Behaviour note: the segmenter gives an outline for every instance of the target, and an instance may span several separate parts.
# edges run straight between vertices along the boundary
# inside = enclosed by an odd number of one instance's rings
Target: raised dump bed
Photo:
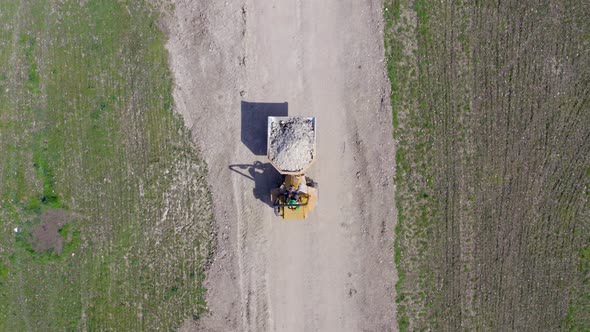
[[[268,117],[267,142],[267,156],[273,166],[282,174],[296,175],[304,173],[316,159],[316,122],[315,117],[272,117]]]

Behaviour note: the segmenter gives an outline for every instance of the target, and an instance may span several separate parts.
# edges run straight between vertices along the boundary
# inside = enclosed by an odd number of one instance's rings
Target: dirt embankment
[[[170,41],[168,45],[177,86],[175,92],[176,105],[190,127],[209,164],[209,180],[213,194],[218,233],[218,253],[209,272],[207,284],[210,313],[196,325],[189,321],[184,327],[188,330],[233,331],[384,331],[395,330],[395,269],[393,259],[393,230],[395,223],[393,196],[393,143],[391,132],[391,110],[388,103],[389,89],[383,58],[382,33],[382,7],[380,3],[330,0],[317,2],[284,0],[271,2],[249,0],[240,2],[212,2],[176,1],[175,17],[170,20]],[[287,223],[275,218],[271,209],[257,198],[276,184],[273,170],[256,144],[265,144],[266,126],[250,122],[251,110],[285,117],[284,111],[271,107],[288,102],[288,116],[315,116],[320,125],[317,129],[317,161],[310,169],[310,174],[320,185],[320,203],[306,222]],[[237,168],[250,168],[243,173],[231,171]]]

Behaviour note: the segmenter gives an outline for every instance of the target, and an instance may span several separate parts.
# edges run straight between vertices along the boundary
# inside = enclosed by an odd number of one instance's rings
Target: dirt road
[[[177,85],[175,99],[178,111],[184,116],[207,160],[218,228],[218,247],[207,280],[210,314],[200,320],[199,325],[188,321],[183,328],[217,331],[387,331],[396,329],[394,285],[396,278],[393,256],[393,231],[395,224],[393,189],[393,147],[391,115],[382,41],[382,4],[377,1],[252,1],[208,4],[177,1],[174,17],[168,21],[170,58]],[[285,222],[275,217],[267,201],[267,192],[280,177],[267,163],[264,153],[266,116],[284,114],[317,117],[318,137],[318,160],[309,174],[320,184],[320,202],[311,217],[303,222]]]

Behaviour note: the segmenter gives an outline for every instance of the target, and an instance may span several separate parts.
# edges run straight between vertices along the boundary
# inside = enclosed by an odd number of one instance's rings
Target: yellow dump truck
[[[276,215],[281,217],[285,220],[302,220],[306,219],[318,202],[318,185],[304,174],[316,160],[316,119],[312,117],[268,117],[267,146],[267,156],[270,162],[283,177],[281,185],[277,188],[272,188],[270,194]]]

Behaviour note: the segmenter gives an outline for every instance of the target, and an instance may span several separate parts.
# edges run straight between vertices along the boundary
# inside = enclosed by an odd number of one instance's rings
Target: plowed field
[[[590,173],[590,109],[589,4],[582,1],[545,1],[538,3],[517,1],[444,3],[421,1],[386,1],[386,41],[393,92],[392,98],[397,146],[397,199],[399,211],[396,252],[400,280],[397,285],[398,316],[401,329],[466,330],[587,330],[590,324],[589,261],[590,225],[588,205]]]

